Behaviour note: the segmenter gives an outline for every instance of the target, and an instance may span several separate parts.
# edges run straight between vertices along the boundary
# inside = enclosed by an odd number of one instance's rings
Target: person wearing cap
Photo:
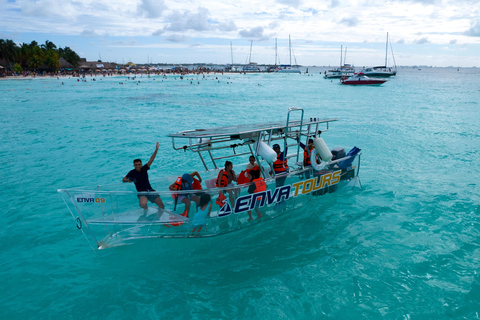
[[[273,162],[273,168],[276,175],[280,175],[285,174],[288,172],[288,168],[286,156],[287,155],[288,147],[286,147],[284,151],[280,152],[280,148],[279,144],[275,144],[273,145],[273,149],[277,154],[277,160]],[[286,176],[282,177],[277,177],[276,180],[276,187],[283,186],[285,182],[286,178]]]
[[[178,177],[174,183],[169,186],[169,190],[173,191],[188,190],[194,190],[194,177],[198,177],[198,181],[201,183],[202,179],[197,171],[191,173],[185,173],[180,177]],[[181,215],[187,218],[190,208],[191,200],[193,200],[197,205],[201,199],[197,195],[192,193],[188,193],[183,195],[173,194],[172,195],[176,202],[181,202],[185,204],[185,210]]]
[[[155,150],[148,162],[142,166],[142,161],[138,159],[133,160],[134,169],[127,173],[127,174],[122,181],[130,183],[134,182],[137,192],[153,192],[155,191],[150,184],[147,171],[149,170],[157,154],[159,148],[159,144],[157,141]],[[159,208],[163,209],[164,205],[161,199],[158,194],[155,193],[151,194],[138,194],[137,196],[139,200],[139,206],[144,209],[144,216],[147,212],[148,208],[148,201],[157,204]]]

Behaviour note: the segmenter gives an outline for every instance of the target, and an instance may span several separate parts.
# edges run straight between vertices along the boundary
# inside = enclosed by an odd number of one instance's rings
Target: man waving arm
[[[148,167],[150,168],[157,154],[159,147],[159,142],[156,143],[156,148],[150,159],[147,163]]]

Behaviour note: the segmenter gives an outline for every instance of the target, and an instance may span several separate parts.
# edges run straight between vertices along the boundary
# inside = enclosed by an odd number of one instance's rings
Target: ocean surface
[[[0,235],[0,319],[478,319],[480,313],[480,69],[400,68],[397,75],[380,87],[350,87],[323,78],[321,68],[309,68],[309,74],[214,74],[199,76],[138,77],[134,80],[123,77],[96,77],[96,81],[79,82],[73,78],[0,81],[1,230]],[[159,140],[160,151],[149,172],[150,177],[173,175],[204,167],[193,154],[173,150],[167,134],[183,130],[238,124],[285,120],[289,106],[304,108],[306,117],[339,118],[322,137],[331,148],[356,146],[362,149],[360,177],[363,188],[331,194],[306,209],[236,232],[213,238],[143,240],[132,245],[93,251],[72,218],[56,189],[119,182],[132,167],[132,158],[148,160]]]

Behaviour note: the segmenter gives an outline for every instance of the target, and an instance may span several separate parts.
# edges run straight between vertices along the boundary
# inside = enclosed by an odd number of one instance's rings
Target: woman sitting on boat
[[[219,171],[219,173],[216,182],[216,187],[221,188],[228,187],[232,187],[234,186],[232,182],[233,181],[237,182],[237,178],[234,171],[233,170],[233,165],[231,161],[226,161],[225,164],[225,168]],[[231,205],[233,206],[235,202],[235,198],[233,194],[232,189],[228,189],[227,191],[229,195]],[[225,200],[225,196],[221,193],[223,192],[219,192],[219,199],[223,199],[221,201]],[[238,191],[239,190],[235,189],[235,196],[237,195]]]

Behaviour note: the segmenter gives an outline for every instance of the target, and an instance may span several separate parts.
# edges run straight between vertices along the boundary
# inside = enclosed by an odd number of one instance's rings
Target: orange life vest
[[[180,190],[181,190],[182,186],[182,178],[180,177],[178,177],[175,182],[175,186],[174,186],[177,191]],[[176,193],[172,193],[172,197],[174,200],[177,196],[177,194]]]
[[[200,190],[202,189],[200,181],[195,178],[193,178],[194,181],[192,185],[193,190]]]
[[[273,166],[275,173],[282,173],[286,171],[287,171],[288,168],[286,156],[284,154],[284,161],[283,161],[279,159],[280,155],[277,155],[277,160],[273,162]]]
[[[225,169],[221,169],[217,177],[217,179],[215,183],[216,187],[223,188],[221,187],[226,187],[228,184],[228,174],[226,170]],[[220,176],[222,173],[223,171],[222,179],[223,180],[219,181]]]
[[[263,178],[258,178],[251,181],[255,183],[256,188],[254,192],[256,193],[257,192],[266,191],[267,187],[265,182]]]
[[[250,171],[255,170],[260,171],[260,169],[258,165],[251,169],[247,169],[242,171],[239,175],[237,182],[237,185],[246,184],[251,182],[249,178],[249,175]]]
[[[248,172],[249,174],[250,169],[245,169],[247,170],[243,170],[239,175],[237,183],[239,185],[249,183],[250,181],[248,177]]]

